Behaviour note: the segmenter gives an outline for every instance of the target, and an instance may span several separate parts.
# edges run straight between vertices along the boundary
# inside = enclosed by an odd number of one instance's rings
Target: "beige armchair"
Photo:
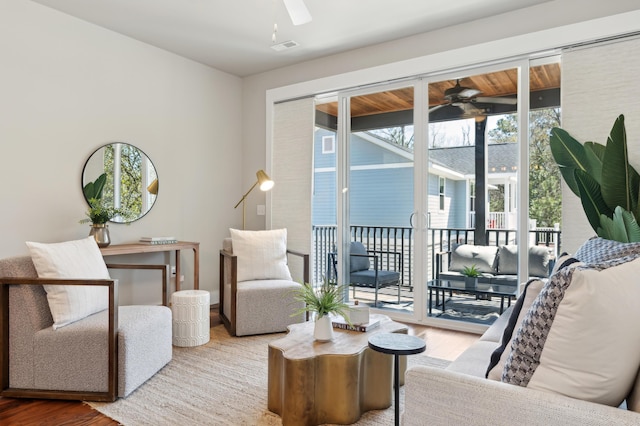
[[[118,306],[117,281],[110,279],[39,278],[30,256],[0,259],[0,340],[2,347],[0,354],[0,395],[8,397],[110,401],[127,396],[169,362],[172,356],[171,336],[172,330],[170,309],[164,306]],[[56,329],[44,286],[100,286],[108,289],[108,308]]]
[[[259,255],[257,261],[246,249],[258,248],[265,241],[260,238],[276,234],[276,238],[280,238],[279,230],[274,231],[239,231],[234,234],[250,235],[248,239],[235,240],[240,245],[234,254],[232,238],[225,239],[220,254],[220,317],[231,335],[240,336],[281,332],[286,331],[288,325],[305,321],[305,315],[290,316],[303,306],[303,303],[294,299],[294,293],[301,285],[290,277],[287,263],[284,267],[287,271],[273,272],[271,265],[267,265],[268,272],[264,272],[260,266],[256,272],[254,263],[260,263],[262,256]],[[284,249],[283,245],[279,243],[275,249],[268,241],[265,251],[270,254],[282,249],[282,257],[278,253],[277,258],[297,258],[301,260],[302,266],[303,282],[309,282],[309,255]],[[243,269],[252,268],[250,273]],[[284,242],[286,247],[286,231]]]

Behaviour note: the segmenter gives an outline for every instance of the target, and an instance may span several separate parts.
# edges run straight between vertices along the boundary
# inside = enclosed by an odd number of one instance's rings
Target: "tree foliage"
[[[529,217],[537,221],[538,226],[549,227],[561,222],[561,176],[557,165],[551,153],[549,142],[550,129],[560,125],[560,108],[555,108],[532,110],[529,117],[530,123],[529,137],[530,141],[529,150]],[[488,132],[490,143],[517,143],[517,136],[518,126],[516,114],[511,114],[505,116],[497,121],[497,127]]]

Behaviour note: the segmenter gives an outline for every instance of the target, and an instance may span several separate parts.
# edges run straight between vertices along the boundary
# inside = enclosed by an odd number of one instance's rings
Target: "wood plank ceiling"
[[[351,98],[351,117],[360,117],[386,113],[412,110],[414,101],[412,87],[389,91],[385,91]],[[481,90],[478,96],[487,97],[500,97],[515,96],[517,92],[517,69],[507,70],[461,78],[460,86]],[[560,88],[560,63],[552,63],[530,68],[530,86],[531,92],[535,92]],[[457,80],[445,80],[429,84],[429,108],[447,103],[444,96],[446,90],[455,86]],[[335,117],[337,116],[337,102],[331,102],[317,105],[315,109]]]

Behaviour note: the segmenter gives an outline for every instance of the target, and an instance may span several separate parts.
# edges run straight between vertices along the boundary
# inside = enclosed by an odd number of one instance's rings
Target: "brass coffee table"
[[[289,335],[269,343],[268,378],[268,409],[281,416],[283,425],[315,425],[328,423],[349,424],[356,422],[365,411],[385,409],[392,405],[393,375],[394,368],[392,356],[374,351],[368,347],[368,340],[371,335],[382,332],[407,334],[408,328],[404,325],[393,321],[384,315],[370,315],[380,320],[380,326],[366,332],[358,332],[334,329],[335,339],[329,342],[316,342],[313,336],[314,322],[306,322],[289,326]],[[400,358],[400,383],[404,384],[404,373],[406,369],[406,356]]]

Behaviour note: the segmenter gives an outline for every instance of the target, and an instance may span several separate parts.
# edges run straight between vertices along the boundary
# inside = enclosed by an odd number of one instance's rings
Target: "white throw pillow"
[[[48,244],[32,242],[25,242],[29,249],[33,263],[40,278],[95,279],[110,279],[106,265],[93,235],[84,239],[59,243]],[[77,321],[90,315],[108,308],[108,286],[89,286],[75,285],[71,286],[55,285],[43,285],[47,294],[47,298],[54,322],[53,326],[54,330]]]
[[[230,229],[233,252],[237,257],[237,281],[271,279],[292,280],[287,264],[286,252],[287,236],[287,230],[283,229],[259,231],[249,231]]]
[[[582,400],[617,406],[623,401],[631,389],[640,366],[640,340],[634,334],[634,326],[640,322],[640,311],[637,306],[640,294],[637,278],[640,274],[640,259],[623,258],[609,261],[598,265],[571,265],[559,271],[551,277],[529,310],[513,340],[510,353],[503,370],[502,381],[512,384],[560,394]]]

